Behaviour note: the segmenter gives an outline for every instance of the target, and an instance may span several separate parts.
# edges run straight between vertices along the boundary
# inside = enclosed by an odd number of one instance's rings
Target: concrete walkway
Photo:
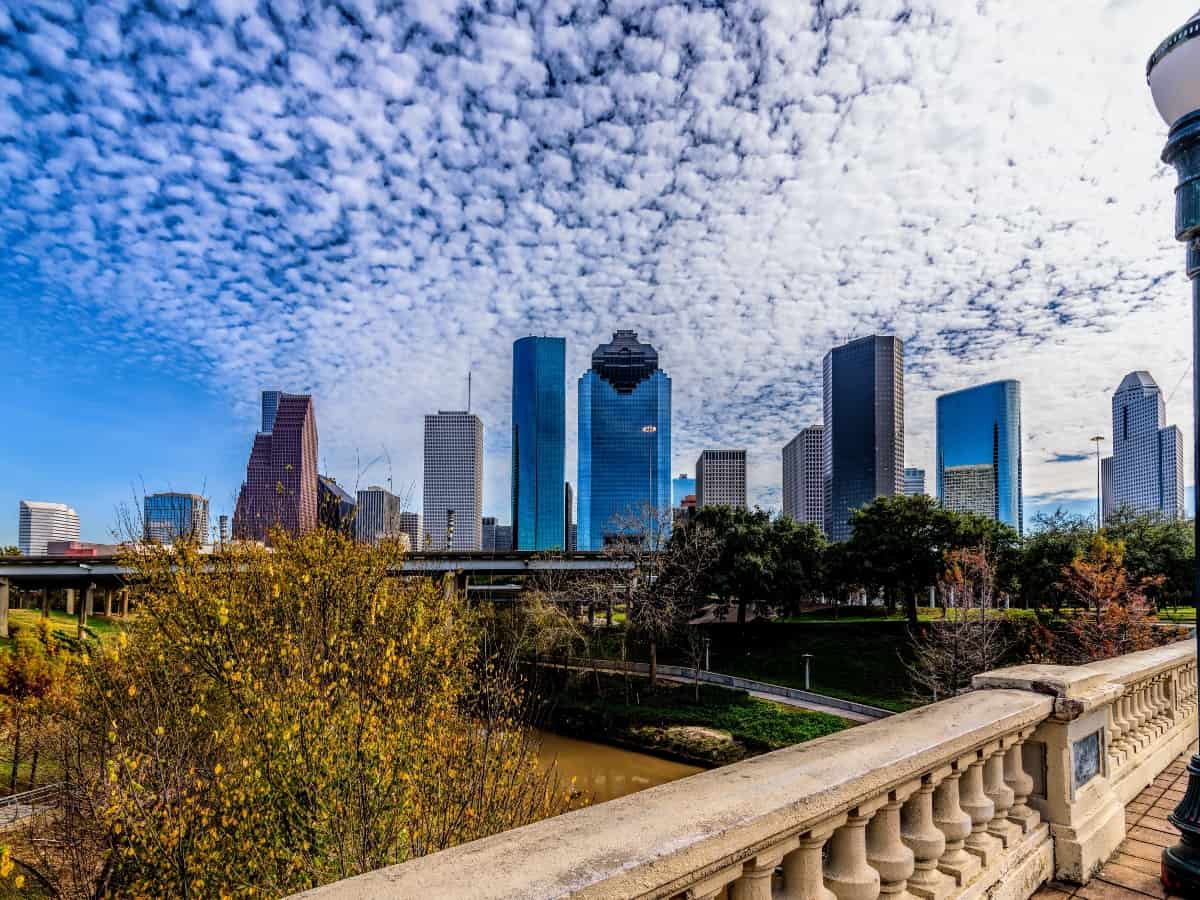
[[[747,690],[750,696],[788,706],[831,715],[850,721],[861,723],[874,721],[879,717],[865,715],[851,710],[825,705],[812,701],[795,699],[786,695],[756,690]],[[683,677],[660,675],[661,680],[684,684],[693,684],[694,680]]]
[[[1086,885],[1080,886],[1052,882],[1042,887],[1034,896],[1034,900],[1066,900],[1071,897],[1086,900],[1143,900],[1179,896],[1165,892],[1159,877],[1162,850],[1178,841],[1180,833],[1165,819],[1183,796],[1187,783],[1186,762],[1197,749],[1194,745],[1169,766],[1126,807],[1127,837],[1107,864]]]

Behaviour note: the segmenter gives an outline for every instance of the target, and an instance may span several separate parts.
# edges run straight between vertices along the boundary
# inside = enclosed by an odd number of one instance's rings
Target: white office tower
[[[746,468],[746,450],[704,450],[696,462],[696,489],[697,507],[720,505],[747,509]]]
[[[377,546],[381,540],[396,540],[402,537],[401,519],[402,505],[400,498],[380,486],[372,486],[366,489],[358,491],[354,520],[355,540]]]
[[[811,523],[823,529],[824,511],[824,478],[822,458],[823,425],[815,425],[804,429],[783,448],[783,513],[798,523]]]
[[[477,415],[462,411],[440,411],[425,417],[423,510],[425,531],[429,539],[428,550],[473,552],[482,550],[482,530],[483,423]]]
[[[1123,509],[1135,513],[1158,513],[1169,519],[1183,518],[1185,509],[1184,462],[1182,434],[1178,427],[1165,425],[1165,405],[1160,389],[1147,371],[1135,371],[1126,376],[1113,396],[1112,404],[1113,426],[1113,491],[1112,511]]]
[[[23,556],[46,556],[48,543],[60,541],[78,541],[80,537],[80,527],[78,515],[72,508],[60,503],[20,500],[19,507],[18,545]]]

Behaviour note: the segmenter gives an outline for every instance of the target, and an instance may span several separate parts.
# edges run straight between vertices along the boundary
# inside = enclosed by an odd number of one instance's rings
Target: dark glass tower
[[[837,541],[849,539],[851,512],[880,496],[892,496],[903,491],[904,438],[903,341],[892,336],[872,336],[850,342],[827,353],[823,361],[824,411],[823,473],[825,480],[825,531],[828,538]]]
[[[601,550],[607,539],[619,533],[621,520],[642,516],[647,506],[661,514],[671,505],[671,380],[658,366],[658,354],[651,345],[639,343],[636,331],[617,331],[611,343],[600,345],[592,355],[592,368],[579,379],[578,522],[579,550]]]
[[[514,549],[524,551],[561,550],[566,549],[564,480],[565,466],[565,339],[550,337],[525,337],[513,344],[512,417],[512,514]]]
[[[1017,380],[1005,380],[965,389],[938,397],[936,403],[936,479],[937,495],[943,506],[959,512],[972,512],[993,518],[1021,532],[1023,528],[1021,422],[1021,386]]]

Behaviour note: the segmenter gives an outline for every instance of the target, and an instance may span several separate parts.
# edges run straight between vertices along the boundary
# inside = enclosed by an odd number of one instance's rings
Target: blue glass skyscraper
[[[515,549],[526,551],[566,549],[565,520],[565,338],[526,336],[513,344],[512,415],[512,523]]]
[[[679,508],[685,497],[690,496],[696,495],[696,479],[692,477],[682,473],[675,477],[672,483],[672,508]]]
[[[658,366],[658,354],[651,345],[639,343],[636,331],[617,331],[611,343],[600,345],[592,355],[592,367],[579,378],[578,519],[579,550],[601,550],[607,540],[622,532],[621,521],[642,516],[647,506],[662,514],[671,505],[671,379]]]
[[[1021,424],[1021,387],[1017,380],[1005,380],[965,389],[938,397],[936,403],[936,472],[938,497],[944,507],[955,511],[977,513],[1007,524],[1020,533],[1023,528]]]

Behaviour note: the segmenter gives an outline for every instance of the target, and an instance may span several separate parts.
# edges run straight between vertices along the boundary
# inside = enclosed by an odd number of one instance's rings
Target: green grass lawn
[[[107,618],[101,615],[88,617],[87,627],[93,636],[102,641],[115,636],[122,627],[119,617]],[[52,610],[50,614],[51,627],[55,633],[72,640],[78,637],[78,619],[76,615],[68,616],[64,611]],[[12,609],[9,613],[10,627],[18,627],[35,628],[41,617],[41,610],[29,609]],[[0,642],[0,646],[11,646],[11,641]]]
[[[744,692],[701,684],[698,700],[694,686],[662,682],[652,688],[647,678],[631,676],[628,682],[620,675],[602,675],[598,681],[590,672],[572,675],[550,701],[549,728],[589,739],[605,739],[684,757],[711,764],[721,764],[819,737],[849,727],[851,723],[837,717],[786,706],[754,698]],[[712,747],[704,735],[691,735],[681,725],[726,732],[733,740]]]
[[[920,705],[911,695],[910,679],[905,664],[908,646],[907,630],[903,623],[812,623],[812,627],[768,625],[744,636],[731,633],[727,640],[719,627],[708,631],[712,637],[710,667],[714,671],[804,689],[804,653],[812,654],[810,688],[815,692],[900,712]]]

